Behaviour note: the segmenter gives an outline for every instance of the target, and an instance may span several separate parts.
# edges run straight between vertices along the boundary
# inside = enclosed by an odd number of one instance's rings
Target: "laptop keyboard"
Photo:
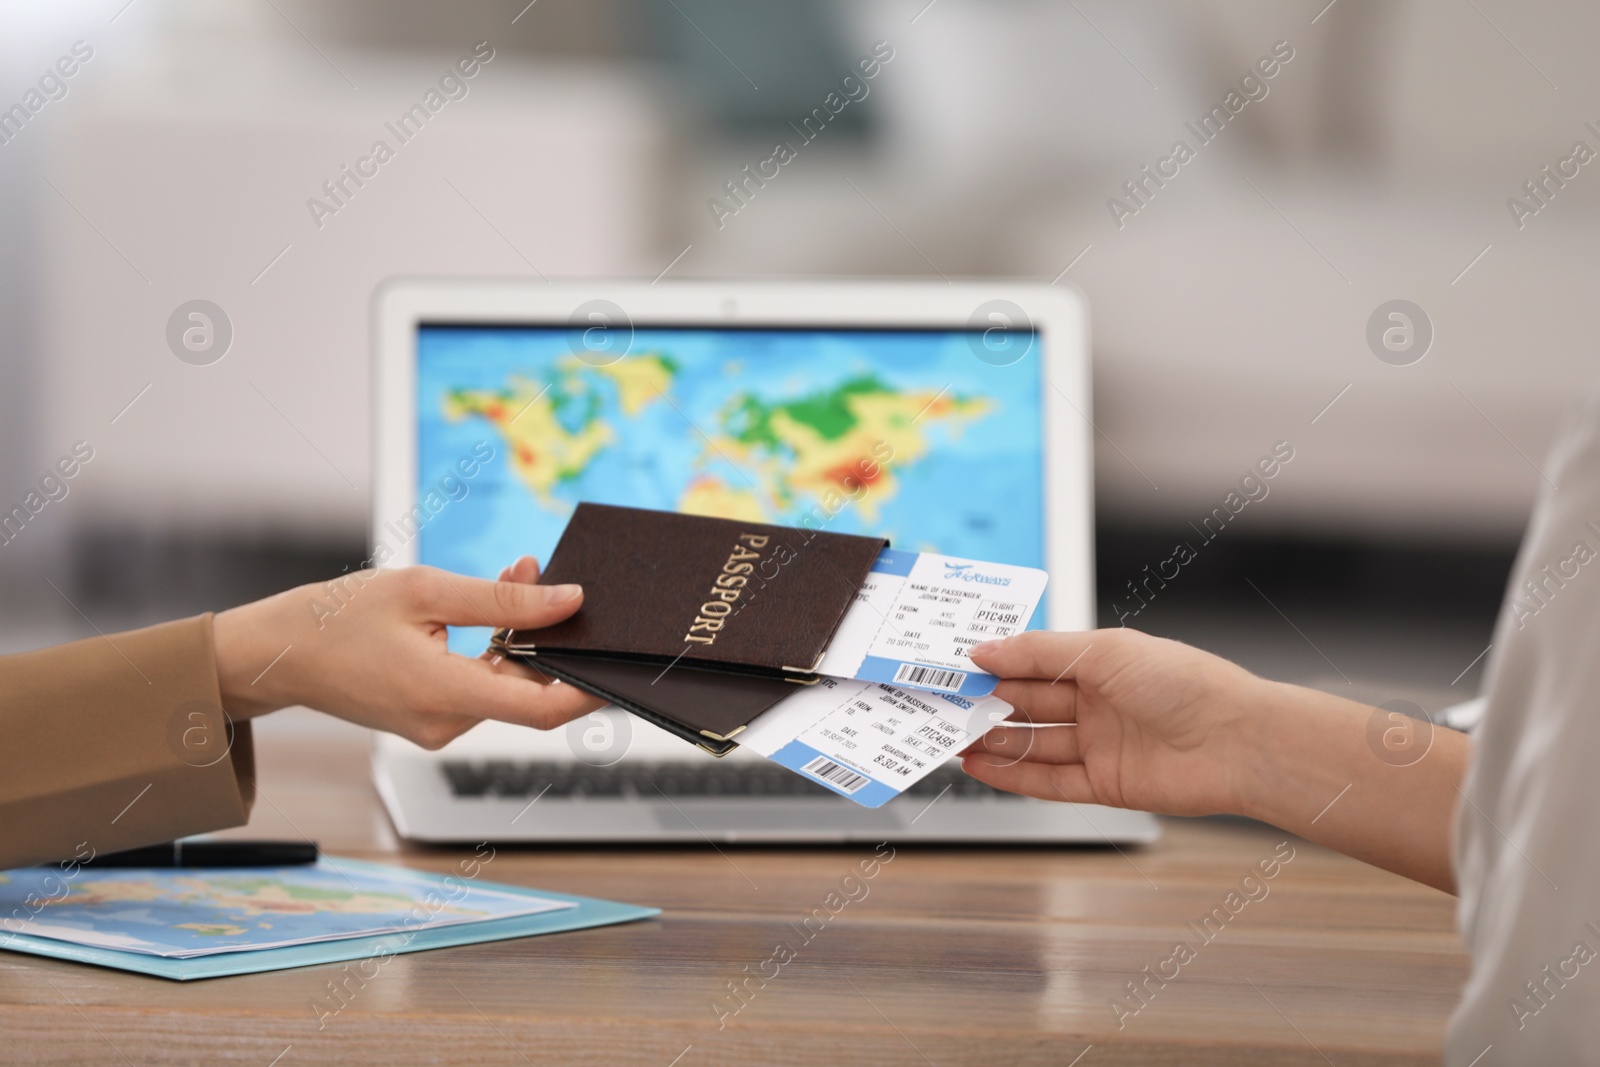
[[[773,764],[738,764],[706,762],[702,765],[677,762],[622,762],[605,768],[578,763],[539,761],[489,761],[445,760],[440,764],[454,796],[466,798],[485,797],[525,798],[543,795],[552,798],[643,799],[728,796],[794,798],[835,798],[836,794],[798,774]],[[952,797],[1018,799],[969,777],[956,765],[939,768],[909,788],[905,795],[934,797],[947,789]]]

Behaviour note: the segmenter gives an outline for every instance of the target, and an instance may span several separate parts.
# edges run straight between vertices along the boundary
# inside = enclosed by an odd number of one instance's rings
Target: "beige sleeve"
[[[230,728],[221,708],[212,635],[212,616],[207,615],[29,653],[0,657],[0,869],[107,853],[245,823],[254,797],[254,769],[249,722]]]

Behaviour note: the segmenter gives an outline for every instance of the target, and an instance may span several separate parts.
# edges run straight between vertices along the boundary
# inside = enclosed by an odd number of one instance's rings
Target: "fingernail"
[[[969,658],[974,656],[987,655],[998,651],[1002,643],[1001,640],[989,640],[972,647],[969,651]]]
[[[563,584],[548,587],[545,594],[547,605],[558,605],[567,603],[577,599],[582,596],[582,586],[575,584]]]

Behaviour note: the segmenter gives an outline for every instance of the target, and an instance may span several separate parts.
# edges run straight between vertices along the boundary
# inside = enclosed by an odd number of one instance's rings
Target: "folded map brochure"
[[[1010,710],[991,695],[997,679],[974,666],[966,654],[976,644],[1025,630],[1049,580],[1043,570],[893,549],[881,538],[587,503],[578,505],[540,580],[546,584],[579,583],[586,589],[579,612],[550,628],[496,632],[495,649],[611,702],[717,756],[743,744],[859,803],[877,807],[927,774]]]
[[[653,916],[658,910],[485,882],[476,876],[493,860],[478,856],[459,865],[460,873],[442,875],[330,857],[311,865],[242,869],[106,868],[74,864],[0,871],[0,949],[82,961],[181,979],[253,972],[595,926]]]

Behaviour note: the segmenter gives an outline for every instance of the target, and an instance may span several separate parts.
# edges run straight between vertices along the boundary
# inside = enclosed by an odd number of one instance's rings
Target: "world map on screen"
[[[423,326],[418,335],[418,498],[435,501],[418,536],[420,562],[488,578],[523,553],[547,559],[576,503],[590,501],[877,535],[902,548],[1033,566],[1044,565],[1039,366],[1035,355],[1001,368],[976,359],[965,333],[943,331],[639,329],[621,358],[576,355],[567,331],[553,328]],[[485,634],[463,631],[452,636],[453,649],[481,648]]]

